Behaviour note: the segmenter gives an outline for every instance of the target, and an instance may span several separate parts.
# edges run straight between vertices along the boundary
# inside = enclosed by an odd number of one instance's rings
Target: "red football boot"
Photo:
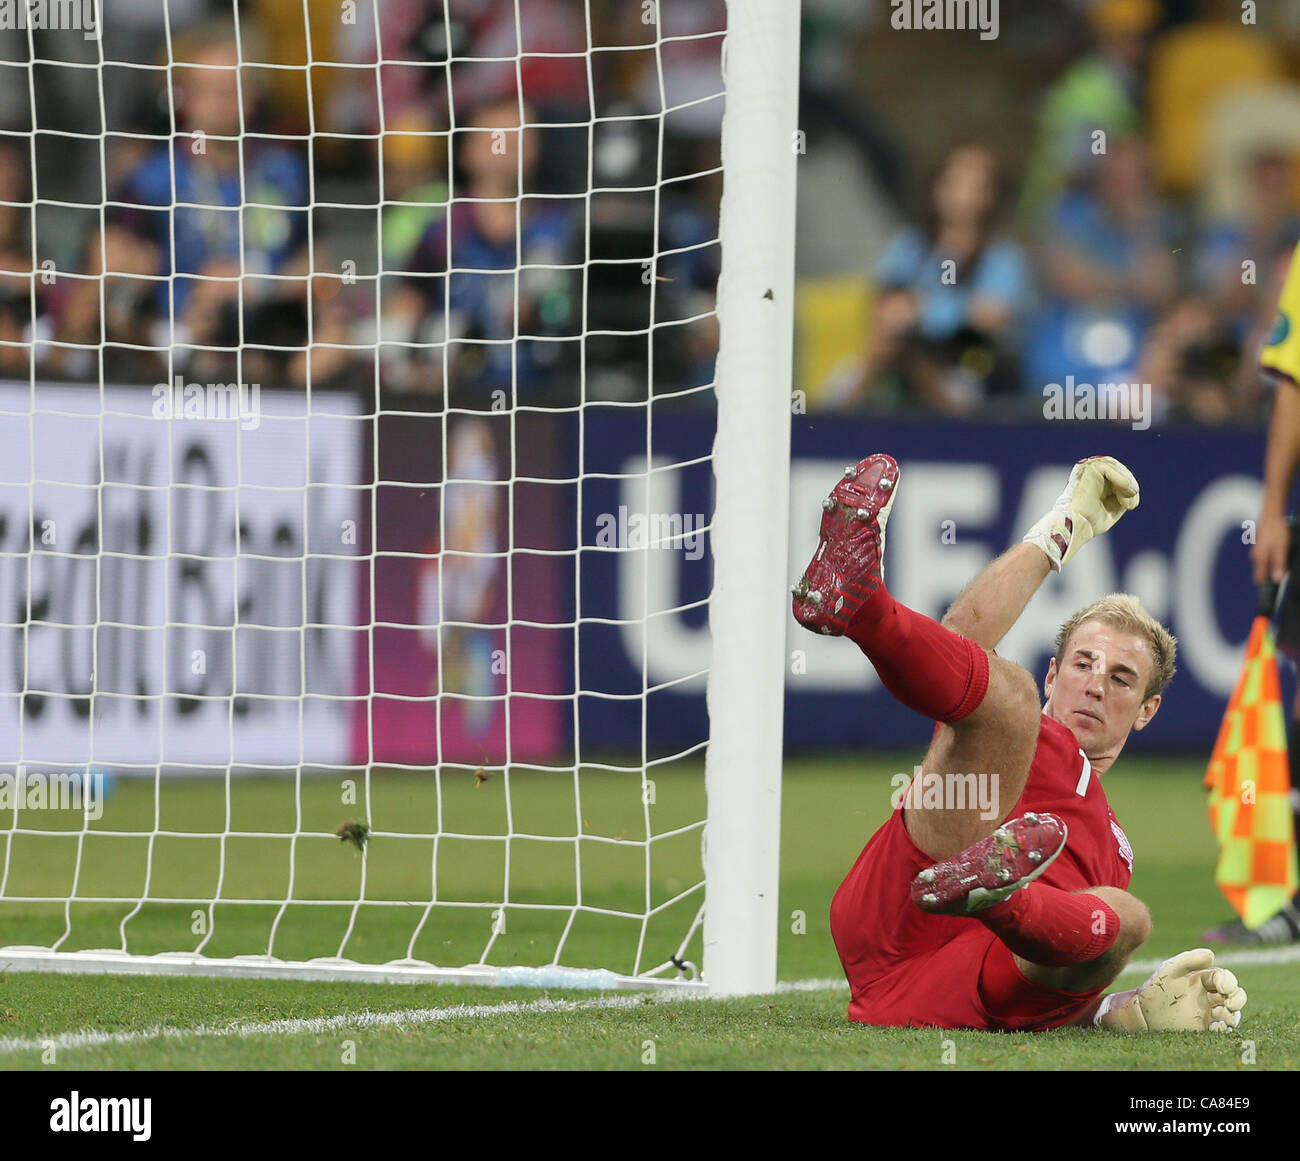
[[[899,480],[898,464],[888,455],[876,454],[861,461],[856,467],[849,467],[824,502],[818,548],[805,572],[792,590],[794,618],[806,628],[827,635],[842,635],[859,607],[883,584],[883,557],[886,525]]]
[[[997,904],[1041,875],[1064,849],[1068,833],[1067,825],[1056,815],[1040,812],[1007,821],[990,835],[954,857],[920,872],[912,881],[910,890],[913,902],[924,911],[937,914],[960,915],[982,911]]]

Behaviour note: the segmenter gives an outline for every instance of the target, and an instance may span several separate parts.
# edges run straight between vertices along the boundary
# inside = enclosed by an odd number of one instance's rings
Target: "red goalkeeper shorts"
[[[927,914],[912,904],[908,887],[917,873],[935,862],[918,849],[907,832],[900,808],[871,839],[835,895],[831,909],[831,931],[851,988],[849,1019],[871,1025],[1008,1030],[1044,1030],[1069,1024],[1106,990],[1102,987],[1085,992],[1069,992],[1047,988],[1028,980],[1016,966],[1011,951],[976,919]]]

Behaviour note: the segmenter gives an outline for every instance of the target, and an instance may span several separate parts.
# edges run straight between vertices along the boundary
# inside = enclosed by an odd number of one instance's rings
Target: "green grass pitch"
[[[580,862],[583,903],[612,914],[582,914],[565,935],[563,962],[633,971],[642,925],[618,913],[641,910],[646,896],[644,833],[683,832],[652,844],[650,904],[670,903],[646,929],[642,964],[659,963],[684,935],[698,906],[700,787],[699,767],[657,774],[654,805],[643,806],[636,777],[584,770],[576,793],[573,777],[520,772],[479,785],[468,770],[442,775],[380,772],[359,784],[357,805],[340,805],[338,778],[270,780],[214,781],[123,782],[84,839],[53,811],[39,816],[52,833],[13,833],[12,815],[0,822],[0,865],[9,869],[0,911],[0,945],[49,943],[67,934],[65,948],[119,947],[124,926],[131,951],[193,949],[213,923],[206,952],[219,956],[263,951],[275,924],[275,954],[287,959],[339,954],[379,962],[407,955],[449,965],[476,961],[487,946],[506,873],[503,833],[508,813],[517,834],[510,853],[511,905],[488,958],[496,964],[546,962],[564,933],[568,914],[527,905],[574,900]],[[1300,979],[1294,962],[1244,963],[1237,971],[1251,996],[1246,1019],[1236,1034],[1133,1037],[1078,1031],[1015,1035],[862,1028],[845,1020],[846,992],[829,988],[729,1001],[669,999],[663,996],[454,986],[47,975],[0,970],[0,1069],[641,1069],[718,1068],[1255,1070],[1300,1068]],[[785,982],[841,977],[826,918],[832,892],[865,841],[888,813],[892,774],[911,770],[911,756],[792,759],[785,772],[779,976]],[[1162,957],[1198,944],[1200,931],[1227,914],[1212,881],[1213,854],[1196,759],[1121,760],[1104,785],[1137,853],[1133,890],[1151,906],[1156,930],[1140,958]],[[318,906],[311,899],[356,897],[363,860],[329,834],[347,818],[365,818],[375,830],[365,867],[367,907]],[[14,902],[12,896],[71,893],[81,843],[76,897],[146,897],[145,904]],[[436,874],[440,895],[472,906],[416,907],[408,900],[428,898]],[[225,902],[196,920],[194,900],[212,897],[218,884]],[[459,838],[410,838],[434,827]],[[698,959],[698,933],[687,956]]]

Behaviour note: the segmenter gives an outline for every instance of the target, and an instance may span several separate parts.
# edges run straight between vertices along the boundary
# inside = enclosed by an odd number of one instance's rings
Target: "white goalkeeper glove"
[[[1096,1027],[1128,1031],[1230,1031],[1238,1026],[1248,997],[1233,973],[1224,968],[1214,968],[1214,952],[1205,948],[1186,951],[1165,961],[1136,992],[1107,995],[1093,1020]]]
[[[1038,546],[1048,557],[1053,571],[1059,571],[1089,540],[1111,528],[1125,512],[1137,507],[1139,502],[1139,485],[1132,473],[1114,457],[1092,457],[1076,462],[1065,488],[1051,510],[1030,529],[1022,541]]]

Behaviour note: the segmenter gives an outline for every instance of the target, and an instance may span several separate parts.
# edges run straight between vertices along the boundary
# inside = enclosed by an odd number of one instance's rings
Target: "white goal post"
[[[710,742],[708,756],[709,821],[706,860],[705,968],[710,987],[723,994],[771,991],[775,984],[787,592],[784,570],[788,533],[793,321],[795,172],[798,96],[799,6],[773,2],[729,3],[725,64],[727,107],[722,133],[724,185],[721,219],[723,262],[719,285],[718,429],[713,458],[717,485],[713,535],[715,567],[710,613],[714,650],[709,685]]]
[[[645,39],[597,43],[598,5],[502,4],[513,18],[466,32],[447,0],[429,0],[445,104],[397,118],[387,111],[409,59],[385,56],[384,0],[351,6],[372,28],[373,59],[314,56],[320,20],[303,1],[301,63],[249,63],[275,23],[233,16],[235,65],[176,55],[185,33],[165,20],[161,56],[114,57],[114,8],[101,2],[104,28],[4,30],[0,85],[25,73],[28,120],[0,120],[0,149],[23,160],[28,188],[7,205],[26,215],[29,250],[21,269],[0,236],[0,285],[26,285],[20,321],[0,332],[0,970],[689,990],[734,996],[776,989],[784,693],[800,7],[786,0],[726,0],[724,32],[673,20],[708,7],[677,0],[636,2]],[[720,43],[725,100],[715,165],[698,127],[685,172],[664,168],[672,126],[722,96],[677,89],[666,61]],[[607,184],[592,159],[600,132],[645,133],[654,177]],[[341,132],[316,88],[323,64],[375,96],[375,131]],[[269,90],[291,73],[302,77],[308,133],[250,122],[253,84]],[[587,112],[536,116],[531,74],[576,64],[587,74]],[[373,150],[376,193],[351,202],[319,180],[319,156]],[[517,122],[498,124],[454,90],[499,67],[514,72]],[[196,91],[227,73],[237,79],[238,132],[195,128]],[[165,124],[133,125],[113,86],[135,72],[165,93]],[[597,64],[645,61],[640,108],[598,92]],[[651,215],[595,236],[603,206],[640,195]],[[514,196],[470,173],[500,152],[518,169]],[[59,141],[99,169],[79,185],[50,160]],[[696,191],[721,176],[714,217],[702,233]],[[540,130],[570,143],[537,161],[524,137]],[[631,321],[609,322],[624,276],[646,291],[620,303]],[[567,45],[560,10],[577,13],[585,51]],[[401,163],[420,162],[423,181],[395,190]],[[569,166],[539,195],[526,173]],[[60,127],[41,120],[65,77]],[[536,41],[526,22],[544,9],[557,21]],[[509,202],[514,227],[483,224]],[[644,351],[620,368],[609,350]]]

